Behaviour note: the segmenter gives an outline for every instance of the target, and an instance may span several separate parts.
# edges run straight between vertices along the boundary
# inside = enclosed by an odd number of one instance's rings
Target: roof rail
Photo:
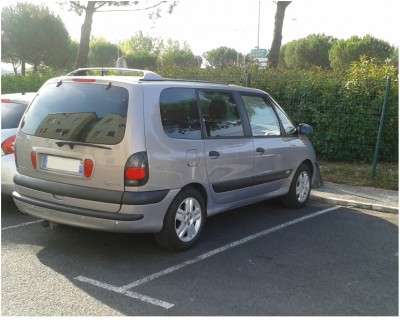
[[[125,68],[103,67],[93,67],[91,68],[80,68],[71,72],[66,75],[69,76],[86,76],[90,75],[90,71],[94,71],[101,72],[101,76],[108,75],[108,72],[117,72],[121,74],[136,74],[135,77],[139,77],[140,80],[147,80],[151,81],[158,80],[163,80],[164,78],[156,73],[146,70],[135,69]],[[129,76],[134,76],[132,75],[126,75]]]

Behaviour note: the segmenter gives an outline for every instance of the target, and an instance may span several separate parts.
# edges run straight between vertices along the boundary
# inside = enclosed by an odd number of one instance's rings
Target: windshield
[[[124,135],[125,131],[128,102],[128,91],[124,88],[116,86],[111,86],[89,83],[71,83],[65,82],[57,86],[54,84],[49,84],[40,90],[39,94],[28,110],[21,125],[22,131],[26,134],[65,141],[71,141],[87,143],[116,144],[120,142]]]

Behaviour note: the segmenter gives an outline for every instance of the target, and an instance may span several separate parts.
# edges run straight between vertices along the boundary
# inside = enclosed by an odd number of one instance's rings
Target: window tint
[[[1,129],[6,129],[17,128],[18,126],[22,116],[26,109],[27,105],[28,104],[8,103],[2,103],[1,106]]]
[[[162,124],[165,132],[169,137],[185,139],[201,139],[201,130],[199,114],[196,97],[194,89],[174,88],[163,90],[160,97],[160,111]]]
[[[253,136],[277,136],[281,134],[279,122],[277,117],[272,106],[265,101],[263,97],[259,96],[245,95],[241,95],[248,116]]]
[[[200,105],[208,137],[228,137],[243,136],[244,134],[242,123],[235,101],[230,93],[210,91],[199,91]]]
[[[106,87],[105,85],[82,83],[71,83],[65,82],[57,87],[51,83],[41,90],[39,94],[30,107],[24,119],[22,126],[22,130],[24,133],[45,138],[57,139],[64,141],[72,141],[92,143],[113,144],[119,143],[122,139],[125,132],[128,103],[128,91],[124,88],[116,86]]]

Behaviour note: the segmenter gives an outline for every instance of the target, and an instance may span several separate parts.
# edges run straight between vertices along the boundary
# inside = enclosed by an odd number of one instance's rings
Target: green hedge
[[[61,74],[53,71],[43,73],[35,75],[36,74],[30,74],[25,76],[19,75],[1,75],[1,93],[4,94],[8,93],[29,92],[34,92],[38,91],[43,84],[50,78],[59,76]]]
[[[398,162],[398,71],[388,65],[378,65],[371,61],[364,60],[354,64],[344,74],[336,74],[330,71],[316,70],[291,70],[277,69],[263,70],[253,66],[244,71],[240,68],[231,68],[222,70],[212,69],[198,69],[184,70],[176,68],[164,68],[157,71],[163,77],[192,79],[222,82],[244,85],[250,81],[250,86],[267,91],[287,112],[295,123],[307,123],[313,126],[314,132],[310,138],[320,159],[336,161],[360,161],[371,162],[373,159],[388,75],[392,78],[392,84],[388,102],[388,106],[379,161]],[[49,78],[61,74],[49,73],[39,76],[2,76],[2,93],[29,91],[36,91]]]

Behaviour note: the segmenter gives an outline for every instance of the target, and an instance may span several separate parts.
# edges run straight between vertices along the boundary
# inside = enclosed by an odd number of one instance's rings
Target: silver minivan
[[[49,222],[99,230],[132,233],[154,233],[157,243],[168,249],[181,250],[190,248],[198,239],[205,225],[206,217],[238,207],[268,199],[279,197],[283,205],[294,208],[304,207],[309,197],[314,175],[317,169],[315,152],[307,136],[313,129],[304,123],[296,127],[275,101],[264,91],[244,87],[220,84],[166,79],[150,71],[107,68],[78,69],[66,76],[49,80],[44,84],[21,120],[16,139],[16,155],[17,173],[14,177],[16,188],[13,194],[14,201],[21,211]]]

